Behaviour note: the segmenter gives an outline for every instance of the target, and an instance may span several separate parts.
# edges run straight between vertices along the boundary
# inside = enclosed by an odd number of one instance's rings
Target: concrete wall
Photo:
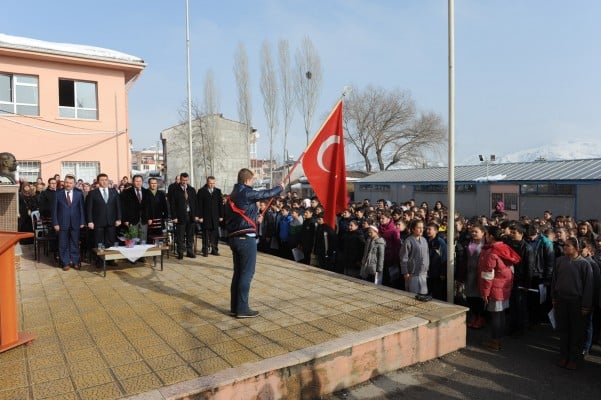
[[[601,184],[596,184],[594,185],[581,185],[577,186],[576,205],[576,211],[573,215],[579,219],[596,219],[601,220],[601,209],[600,205],[601,195]]]
[[[237,173],[242,168],[249,168],[249,157],[245,135],[246,127],[242,124],[215,115],[209,117],[209,121],[203,121],[202,128],[205,135],[201,134],[200,120],[193,121],[192,144],[192,152],[195,180],[191,185],[198,189],[206,183],[206,176],[213,175],[216,179],[216,185],[225,193],[229,193],[237,179]],[[166,154],[166,183],[172,183],[177,175],[183,172],[190,172],[189,141],[187,123],[164,130],[161,134],[164,143]]]

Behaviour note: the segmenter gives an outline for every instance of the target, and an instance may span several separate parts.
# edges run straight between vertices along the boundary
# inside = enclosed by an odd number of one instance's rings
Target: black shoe
[[[215,256],[219,256],[220,255],[218,251],[212,251],[211,254]]]
[[[196,258],[196,255],[193,253],[188,253],[185,255],[189,258]]]
[[[183,254],[178,254],[177,258],[178,260],[182,260],[184,258]]]
[[[231,316],[236,316],[237,313],[234,311],[230,311],[229,314]]]
[[[208,257],[208,252],[202,252],[202,256],[204,257]]]
[[[259,311],[251,310],[248,311],[248,312],[241,314],[236,314],[236,318],[253,318],[259,316]]]

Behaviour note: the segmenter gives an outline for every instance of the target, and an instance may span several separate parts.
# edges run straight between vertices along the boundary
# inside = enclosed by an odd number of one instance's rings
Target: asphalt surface
[[[504,338],[502,351],[496,353],[485,349],[480,344],[486,337],[486,331],[468,329],[468,339],[466,348],[434,360],[412,366],[377,377],[364,384],[323,397],[324,400],[350,400],[403,399],[413,400],[440,399],[485,399],[489,400],[532,399],[562,400],[599,399],[601,395],[601,347],[595,344],[592,350],[576,371],[571,371],[558,367],[554,364],[559,360],[559,338],[549,325],[541,325],[529,331],[521,338]]]

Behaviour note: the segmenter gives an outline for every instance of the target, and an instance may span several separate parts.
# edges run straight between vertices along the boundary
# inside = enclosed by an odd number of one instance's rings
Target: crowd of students
[[[491,337],[483,344],[495,352],[502,348],[501,337],[507,334],[519,336],[536,324],[549,322],[550,309],[561,334],[561,359],[558,365],[573,370],[590,349],[593,342],[598,342],[601,316],[601,223],[597,220],[575,220],[567,215],[554,217],[550,211],[544,211],[541,217],[522,216],[517,220],[508,220],[502,202],[498,202],[490,217],[478,216],[467,218],[458,214],[454,215],[455,233],[455,302],[469,307],[468,327],[475,330],[490,324]],[[264,222],[259,226],[259,250],[343,274],[415,293],[423,298],[432,298],[447,301],[447,212],[442,202],[437,201],[432,209],[424,202],[417,206],[414,200],[401,203],[391,203],[382,199],[373,204],[368,200],[351,204],[339,215],[335,229],[324,224],[323,207],[316,198],[304,199],[290,193],[271,202],[262,202],[260,206],[265,212]]]

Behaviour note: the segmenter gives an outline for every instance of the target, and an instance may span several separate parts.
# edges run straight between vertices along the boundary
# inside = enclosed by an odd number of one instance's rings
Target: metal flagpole
[[[448,61],[449,65],[448,76],[449,96],[448,100],[449,104],[449,113],[448,158],[448,200],[447,235],[447,301],[452,303],[454,300],[455,276],[455,227],[454,223],[455,217],[455,178],[454,169],[455,165],[454,142],[454,113],[455,109],[454,104],[454,0],[448,0]]]
[[[191,93],[190,63],[190,41],[189,18],[189,0],[186,0],[186,41],[187,63],[187,91],[188,113],[188,122],[189,156],[189,166],[190,184],[195,187],[193,159],[192,138],[192,116]]]

